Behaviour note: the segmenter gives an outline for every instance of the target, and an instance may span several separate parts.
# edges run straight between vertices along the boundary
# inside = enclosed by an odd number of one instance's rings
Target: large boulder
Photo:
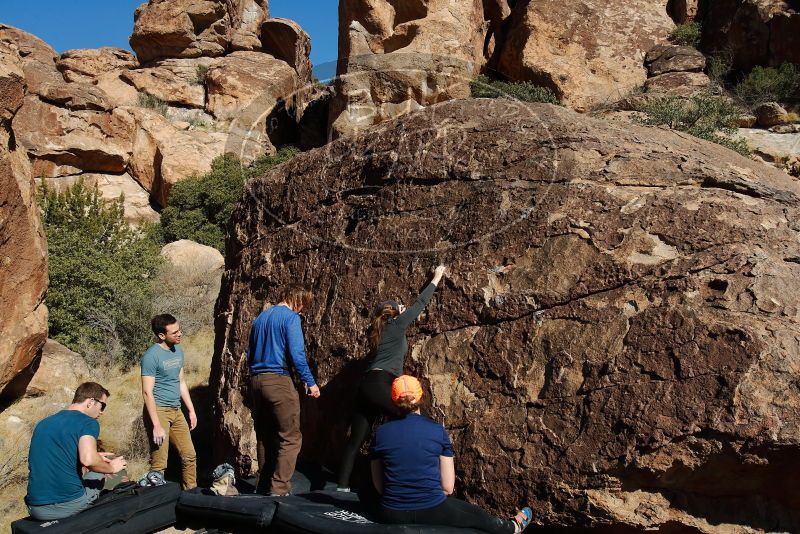
[[[119,108],[114,111],[120,113],[134,124],[132,154],[128,170],[132,177],[149,193],[152,201],[162,207],[166,207],[171,187],[180,180],[193,176],[199,176],[210,171],[212,159],[225,153],[228,135],[220,132],[190,131],[180,130],[161,115],[151,110],[139,108]]]
[[[252,161],[254,155],[274,153],[275,149],[270,139],[280,126],[280,121],[273,113],[274,109],[289,106],[295,102],[296,92],[301,86],[297,73],[288,63],[261,52],[238,51],[214,61],[207,74],[207,98],[206,111],[222,124],[226,124],[226,129],[229,137],[225,150],[245,161]]]
[[[518,3],[511,16],[510,28],[503,43],[497,67],[501,74],[512,80],[529,81],[552,88],[564,103],[576,110],[585,111],[606,103],[615,102],[643,84],[648,76],[643,61],[646,52],[666,40],[674,25],[665,8],[665,2],[652,0],[543,0]]]
[[[34,184],[29,163],[24,151],[13,146],[10,121],[23,103],[25,95],[24,62],[17,49],[0,40],[0,236],[0,343],[0,403],[21,396],[24,392],[30,377],[28,372],[47,337],[47,309],[43,301],[47,286],[47,253],[45,237],[38,213]]]
[[[162,59],[174,58],[219,57],[233,50],[260,50],[260,26],[268,16],[267,0],[150,0],[138,8],[134,15],[134,30],[129,43],[142,64]]]
[[[485,33],[482,0],[456,2],[441,0],[400,2],[395,0],[342,0],[339,9],[339,57],[335,95],[331,104],[330,120],[333,136],[347,135],[381,122],[437,102],[470,96],[469,81],[476,77],[484,61],[482,49]]]
[[[406,371],[422,377],[428,394],[424,409],[448,427],[456,449],[460,495],[499,514],[515,503],[532,503],[535,524],[555,526],[616,525],[614,532],[647,530],[709,532],[797,531],[800,502],[795,486],[800,469],[800,401],[796,377],[800,362],[800,186],[788,176],[719,146],[680,133],[591,118],[557,106],[477,99],[443,103],[305,153],[249,182],[233,217],[226,250],[226,270],[215,313],[217,338],[210,383],[216,400],[215,453],[245,473],[253,469],[255,452],[245,355],[251,319],[290,282],[310,284],[316,299],[305,320],[307,353],[323,391],[320,400],[303,398],[304,457],[337,468],[366,347],[363,333],[373,304],[391,296],[409,302],[425,282],[431,266],[443,260],[451,273],[428,307],[427,318],[411,329]]]
[[[800,6],[792,0],[716,0],[709,2],[703,18],[701,48],[708,52],[721,52],[731,56],[732,64],[734,69],[748,70],[757,65],[767,65],[776,66],[787,62],[800,64]]]
[[[169,59],[157,62],[153,67],[128,70],[121,73],[121,78],[128,83],[135,87],[138,92],[151,95],[171,105],[186,107],[203,108],[205,104],[205,72],[213,60],[209,58],[199,58],[195,59]]]
[[[34,373],[26,391],[27,396],[39,396],[63,388],[74,390],[81,383],[90,377],[91,372],[83,356],[69,349],[55,340],[47,339],[42,351],[41,356],[35,365],[36,369],[31,368],[31,372]]]
[[[296,22],[282,18],[270,18],[261,25],[261,35],[262,51],[286,62],[296,70],[299,79],[302,84],[309,84],[312,80],[312,68],[310,60],[311,42],[309,36]]]
[[[121,173],[125,171],[131,154],[133,123],[117,109],[112,112],[67,109],[45,102],[37,95],[28,95],[23,106],[14,118],[13,127],[17,140],[27,151],[34,165],[35,176],[52,177],[77,173],[75,169],[90,172]]]
[[[125,49],[110,47],[103,47],[94,49],[74,49],[66,51],[61,55],[56,63],[57,68],[68,82],[79,82],[92,83],[99,78],[105,75],[116,71],[132,69],[138,67],[138,62],[133,54]]]

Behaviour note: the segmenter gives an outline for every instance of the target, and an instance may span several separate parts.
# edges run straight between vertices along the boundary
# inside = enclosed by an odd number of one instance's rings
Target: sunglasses
[[[107,404],[107,403],[94,398],[91,399],[98,403],[99,403],[101,407],[100,412],[101,410],[101,413],[105,411]]]

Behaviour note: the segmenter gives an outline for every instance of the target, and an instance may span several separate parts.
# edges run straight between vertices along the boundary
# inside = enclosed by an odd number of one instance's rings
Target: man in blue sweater
[[[261,312],[251,326],[248,351],[248,364],[250,371],[253,414],[257,440],[257,456],[259,468],[258,493],[266,493],[266,483],[270,480],[270,495],[287,495],[290,490],[290,482],[302,444],[299,395],[291,379],[289,369],[291,364],[306,386],[308,396],[319,398],[320,391],[310,370],[305,356],[303,332],[299,313],[310,305],[313,296],[309,290],[298,284],[292,284],[283,291],[280,303]],[[267,476],[272,471],[271,481]],[[270,465],[265,469],[269,457]]]

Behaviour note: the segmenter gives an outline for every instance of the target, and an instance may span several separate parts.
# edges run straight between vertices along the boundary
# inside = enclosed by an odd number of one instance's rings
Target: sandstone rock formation
[[[800,363],[800,225],[800,186],[788,176],[720,147],[681,133],[593,119],[559,107],[480,99],[443,103],[306,153],[250,182],[236,212],[226,250],[226,270],[216,310],[217,339],[211,379],[216,401],[216,453],[246,472],[254,468],[254,435],[248,405],[245,353],[251,319],[290,281],[311,284],[316,300],[306,320],[307,351],[323,391],[320,399],[303,401],[304,455],[336,468],[365,351],[364,329],[373,304],[391,296],[409,302],[424,283],[430,267],[443,260],[451,272],[411,335],[405,370],[423,377],[429,396],[425,410],[448,427],[456,449],[460,493],[477,504],[505,514],[510,503],[532,503],[535,524],[701,532],[797,531],[800,527],[796,486],[800,437],[800,407],[796,371]]]
[[[95,49],[75,49],[66,51],[61,55],[56,63],[57,68],[68,82],[80,82],[91,83],[103,76],[116,71],[138,68],[138,62],[133,54],[124,49],[109,47],[103,47]]]
[[[474,0],[454,3],[447,0],[401,2],[393,0],[344,0],[340,3],[339,26],[339,61],[337,68],[336,94],[331,104],[330,119],[333,136],[345,135],[434,103],[469,96],[469,81],[476,77],[483,62],[482,50],[485,33],[482,1]]]
[[[546,0],[519,3],[511,15],[510,29],[502,46],[497,66],[500,73],[512,80],[527,80],[552,88],[567,106],[583,112],[599,105],[618,101],[632,90],[642,86],[648,76],[643,64],[645,53],[655,45],[665,42],[674,24],[667,14],[664,2],[648,0],[621,0],[581,1]]]
[[[800,64],[800,7],[792,0],[715,0],[709,3],[702,19],[702,33],[701,48],[707,52],[728,51],[732,54],[732,66],[737,69],[748,70],[757,65],[779,65],[786,62]]]
[[[256,50],[260,48],[260,26],[268,17],[267,0],[150,0],[138,8],[134,15],[134,31],[129,42],[142,64],[166,58],[220,57],[233,50]]]
[[[23,105],[26,89],[26,61],[20,54],[22,48],[5,42],[8,27],[0,26],[0,236],[0,359],[0,399],[4,402],[22,395],[30,378],[25,372],[33,363],[47,337],[47,309],[43,301],[47,286],[47,259],[46,244],[35,198],[35,189],[29,162],[24,151],[16,146],[11,129],[11,120]]]
[[[309,59],[311,47],[310,37],[296,22],[282,18],[272,18],[265,21],[261,27],[261,35],[262,51],[271,55],[276,58],[284,61],[294,68],[301,82],[310,83],[312,78],[312,66]]]

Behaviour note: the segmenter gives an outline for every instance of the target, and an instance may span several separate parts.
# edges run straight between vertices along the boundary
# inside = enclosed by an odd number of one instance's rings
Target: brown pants
[[[196,452],[192,441],[189,427],[185,417],[180,408],[163,407],[157,406],[156,412],[161,425],[165,432],[166,436],[160,447],[154,444],[152,435],[153,425],[146,408],[144,410],[143,418],[149,441],[151,454],[150,459],[150,469],[163,472],[167,466],[170,441],[174,445],[181,459],[182,467],[182,486],[185,491],[197,487],[196,476]]]
[[[285,494],[290,492],[290,480],[295,470],[296,462],[302,443],[302,435],[300,429],[300,410],[299,395],[290,377],[271,373],[263,373],[251,377],[251,387],[254,423],[257,440],[257,456],[259,468],[259,481],[257,491],[265,494],[267,478],[271,472],[270,493],[277,494]]]

